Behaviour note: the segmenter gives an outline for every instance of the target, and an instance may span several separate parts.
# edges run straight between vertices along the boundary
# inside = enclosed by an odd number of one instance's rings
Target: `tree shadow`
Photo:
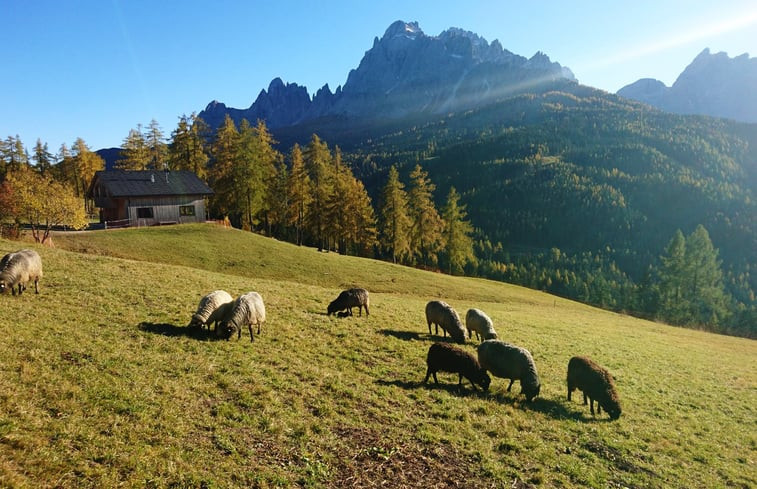
[[[162,323],[142,322],[137,326],[140,330],[155,334],[172,337],[186,337],[198,340],[212,340],[216,339],[214,334],[207,330],[188,326],[179,326],[168,323]]]

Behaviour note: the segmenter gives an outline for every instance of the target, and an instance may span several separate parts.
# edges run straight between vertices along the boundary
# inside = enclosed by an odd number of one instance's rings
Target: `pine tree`
[[[437,253],[443,246],[443,237],[444,223],[434,205],[432,195],[435,188],[428,177],[428,173],[422,170],[421,165],[417,165],[410,175],[411,185],[408,195],[409,199],[409,215],[412,221],[411,234],[411,251],[414,258],[425,266],[438,263]]]
[[[381,222],[380,228],[382,240],[381,244],[384,250],[391,254],[392,262],[396,263],[407,257],[410,252],[410,235],[411,221],[408,215],[408,198],[403,185],[400,181],[398,172],[395,166],[392,166],[389,171],[388,181],[382,191]]]
[[[718,250],[714,248],[707,231],[704,226],[700,225],[686,238],[686,254],[687,276],[686,289],[690,305],[690,321],[696,324],[706,324],[715,326],[721,323],[727,313],[727,298],[724,290],[723,277],[720,260],[718,260]]]
[[[660,295],[658,317],[676,324],[703,324],[715,326],[721,322],[727,313],[727,297],[724,290],[722,271],[717,257],[718,251],[714,248],[705,227],[700,224],[686,239],[680,230],[676,231],[661,259],[659,291]]]
[[[473,228],[469,221],[466,220],[467,215],[465,206],[459,203],[460,197],[454,187],[451,187],[443,210],[442,217],[445,223],[445,252],[447,263],[448,273],[463,273],[466,263],[475,263],[476,258],[473,249],[473,241],[472,236]]]

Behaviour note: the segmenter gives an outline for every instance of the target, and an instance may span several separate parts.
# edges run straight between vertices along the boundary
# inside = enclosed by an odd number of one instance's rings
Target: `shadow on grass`
[[[167,323],[162,323],[142,322],[137,326],[140,330],[156,334],[173,337],[178,337],[182,336],[200,340],[208,340],[217,339],[208,330],[185,326],[179,326]]]
[[[474,391],[469,383],[464,383],[462,389],[458,386],[457,382],[442,382],[435,384],[431,378],[427,384],[422,381],[410,381],[412,382],[397,380],[392,381],[380,380],[375,381],[379,385],[399,387],[406,390],[426,389],[433,390],[443,390],[449,392],[450,394],[464,397],[469,396],[474,396],[480,398],[485,398],[489,397],[488,393],[481,391],[479,387]]]
[[[405,331],[386,329],[382,329],[377,331],[381,335],[394,337],[404,341],[418,340],[423,341],[444,342],[449,343],[455,343],[450,336],[445,337],[437,335],[427,335],[426,333]]]
[[[572,419],[577,421],[590,423],[599,422],[612,422],[608,417],[595,417],[585,416],[583,412],[572,409],[565,401],[538,397],[529,402],[522,396],[512,392],[500,391],[494,392],[490,391],[472,390],[470,384],[464,383],[461,390],[456,382],[441,382],[437,385],[430,379],[427,384],[422,381],[384,380],[380,379],[374,382],[379,385],[398,387],[408,391],[422,389],[444,390],[453,395],[466,397],[471,396],[481,399],[485,399],[502,404],[510,405],[525,410],[538,412],[555,419]]]

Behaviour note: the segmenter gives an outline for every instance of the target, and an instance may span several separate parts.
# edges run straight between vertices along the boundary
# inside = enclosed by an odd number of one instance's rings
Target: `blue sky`
[[[394,20],[417,21],[426,34],[435,35],[452,26],[472,31],[491,41],[498,39],[505,49],[529,58],[539,50],[574,72],[579,82],[612,92],[643,77],[657,78],[670,86],[685,67],[705,48],[735,56],[747,53],[757,57],[757,4],[754,0],[714,2],[710,0],[562,1],[454,1],[372,0],[329,1],[257,0],[241,1],[43,0],[0,0],[0,138],[19,135],[30,152],[39,137],[55,153],[64,142],[70,147],[79,136],[93,149],[119,146],[132,128],[157,120],[167,137],[176,126],[179,116],[201,111],[212,99],[237,108],[247,108],[274,77],[306,86],[311,94],[327,82],[333,91],[346,81],[349,70],[357,67],[363,55]]]

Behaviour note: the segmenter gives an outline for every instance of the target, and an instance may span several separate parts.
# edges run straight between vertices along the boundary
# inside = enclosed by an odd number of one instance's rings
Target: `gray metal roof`
[[[134,171],[126,170],[109,170],[96,172],[89,190],[90,195],[95,185],[99,185],[105,189],[110,197],[168,196],[183,195],[210,195],[214,193],[203,181],[192,172],[184,170],[175,171],[155,170]]]

